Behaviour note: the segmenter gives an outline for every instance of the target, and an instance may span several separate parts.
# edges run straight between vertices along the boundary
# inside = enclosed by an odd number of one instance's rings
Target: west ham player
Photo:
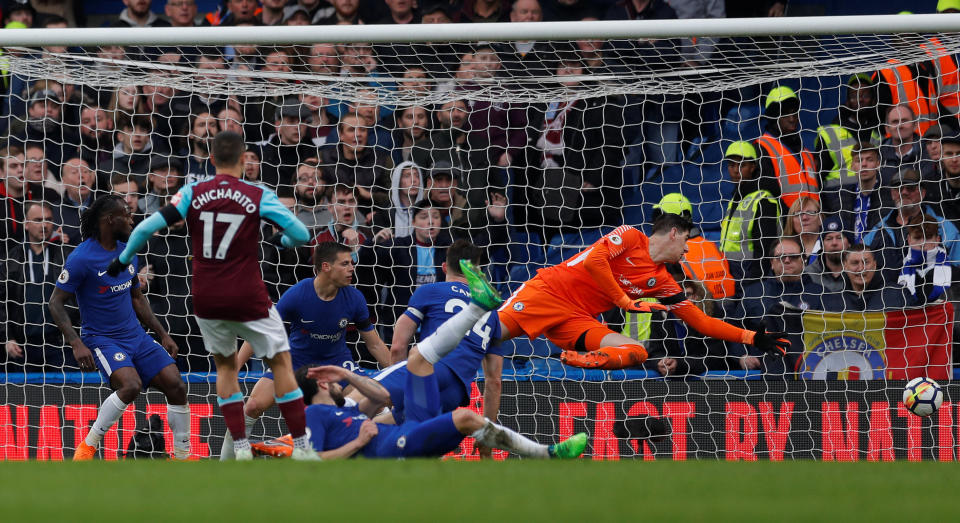
[[[133,217],[123,198],[115,195],[98,198],[81,216],[81,235],[84,240],[67,258],[49,303],[51,315],[63,334],[82,370],[98,369],[108,380],[114,392],[103,402],[93,425],[72,456],[75,461],[92,459],[103,436],[117,421],[128,406],[148,384],[161,390],[167,398],[167,418],[173,437],[175,459],[186,460],[190,453],[190,414],[186,399],[186,388],[173,359],[177,353],[177,346],[155,316],[140,289],[136,262],[120,274],[107,275],[107,268],[118,252],[123,249],[133,227]],[[81,316],[81,336],[77,335],[64,308],[64,301],[75,294]],[[145,332],[140,322],[156,333],[161,340],[159,344]]]
[[[191,236],[193,259],[193,304],[206,349],[213,354],[217,370],[218,403],[234,442],[235,455],[238,460],[253,459],[249,443],[246,437],[236,355],[236,339],[240,337],[250,342],[256,355],[266,361],[274,373],[275,398],[294,440],[293,458],[298,459],[316,459],[306,434],[302,394],[294,379],[286,333],[278,312],[269,299],[258,262],[261,219],[271,222],[284,231],[280,240],[283,246],[289,248],[304,244],[310,239],[307,229],[279,200],[272,190],[243,181],[243,140],[236,132],[220,132],[214,139],[210,159],[217,169],[215,178],[186,185],[174,196],[169,204],[143,221],[135,228],[125,249],[111,265],[111,271],[123,271],[154,232],[185,219]]]
[[[359,376],[341,367],[329,366],[297,370],[298,383],[312,404],[305,410],[313,447],[323,459],[344,458],[360,453],[370,458],[439,457],[457,448],[465,436],[473,436],[480,445],[506,450],[525,457],[573,459],[580,456],[586,445],[586,434],[580,433],[555,445],[548,446],[537,443],[468,409],[442,413],[437,377],[434,373],[436,363],[456,347],[460,340],[453,337],[444,341],[429,337],[410,351],[405,382],[404,423],[397,425],[378,424],[370,420],[390,399],[389,391],[374,380]],[[347,406],[339,382],[345,380],[363,395],[355,406]],[[484,281],[485,304],[497,303],[488,292],[489,285]],[[469,328],[460,332],[462,337]]]
[[[351,285],[354,271],[351,247],[335,242],[320,242],[314,249],[315,277],[298,283],[285,292],[277,304],[277,308],[288,329],[292,366],[297,369],[306,366],[335,365],[353,370],[357,367],[345,338],[348,325],[355,325],[368,349],[384,368],[389,364],[389,351],[370,321],[368,307],[362,294]],[[248,431],[265,410],[274,405],[274,385],[272,373],[266,373],[255,385],[244,407],[246,427]],[[242,367],[252,354],[252,347],[245,341],[238,355],[238,367]],[[232,441],[227,435],[220,459],[229,459],[232,453]]]
[[[460,342],[456,348],[436,364],[434,370],[441,397],[441,412],[449,412],[468,404],[471,384],[482,363],[485,377],[484,398],[484,413],[491,419],[496,419],[500,397],[500,382],[503,363],[502,346],[495,341],[500,337],[500,324],[495,313],[488,312]],[[442,324],[459,310],[466,308],[470,300],[470,288],[460,268],[461,259],[478,265],[483,252],[468,241],[458,240],[448,248],[446,261],[442,267],[446,275],[446,281],[424,285],[418,288],[410,299],[406,310],[396,323],[391,350],[394,358],[402,360],[407,357],[407,349],[419,326],[420,339],[426,339]],[[395,421],[401,424],[404,402],[404,391],[408,369],[406,360],[385,369],[373,378],[388,390],[393,404]],[[354,398],[360,392],[353,392],[350,397]]]
[[[633,340],[608,328],[597,319],[598,315],[616,306],[630,311],[649,312],[653,309],[667,309],[704,335],[728,341],[753,345],[762,350],[784,355],[789,343],[782,332],[767,332],[762,327],[755,332],[738,328],[707,315],[686,298],[683,290],[669,274],[665,264],[679,262],[687,250],[686,241],[693,226],[689,219],[675,214],[663,214],[655,220],[650,238],[632,226],[620,226],[583,251],[558,265],[540,270],[537,275],[519,288],[498,310],[502,341],[524,334],[532,339],[544,335],[563,350],[561,360],[567,364],[586,368],[615,369],[638,365],[648,357],[644,347]],[[472,327],[486,312],[483,308],[471,305],[458,313],[436,331],[439,336],[456,336],[461,329]],[[661,304],[636,301],[644,297],[656,297]],[[479,278],[481,274],[466,272],[467,280]]]

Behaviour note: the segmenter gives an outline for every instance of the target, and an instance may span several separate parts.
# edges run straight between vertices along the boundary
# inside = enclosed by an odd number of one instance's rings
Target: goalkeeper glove
[[[651,313],[655,311],[663,310],[664,311],[669,309],[660,303],[644,301],[642,299],[632,300],[627,299],[619,305],[623,309],[631,312],[644,313]]]
[[[128,264],[124,264],[120,262],[118,258],[113,258],[106,271],[109,276],[114,277],[127,268]]]
[[[753,345],[765,353],[771,353],[776,354],[782,357],[786,355],[786,351],[791,345],[790,341],[786,339],[786,332],[767,332],[764,325],[755,330]]]

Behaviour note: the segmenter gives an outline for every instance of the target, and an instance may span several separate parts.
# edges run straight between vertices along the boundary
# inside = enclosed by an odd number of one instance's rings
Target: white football
[[[943,399],[943,393],[941,388],[934,380],[924,377],[917,377],[906,384],[903,394],[903,402],[905,406],[909,411],[918,416],[925,417],[931,415],[942,405]]]

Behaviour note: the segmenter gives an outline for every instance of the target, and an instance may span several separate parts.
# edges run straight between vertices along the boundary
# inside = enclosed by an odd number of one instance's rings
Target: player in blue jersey
[[[280,315],[287,327],[293,369],[309,366],[334,365],[355,370],[356,364],[345,338],[348,325],[354,324],[371,354],[385,367],[389,364],[389,351],[370,322],[368,306],[362,294],[351,285],[354,269],[350,247],[334,242],[320,242],[314,249],[315,277],[298,283],[285,292],[276,305]],[[246,427],[248,431],[265,410],[274,404],[274,383],[272,373],[267,372],[256,384],[244,406]],[[245,341],[238,355],[238,366],[242,366],[252,355],[252,347]],[[227,434],[221,453],[221,459],[231,459],[232,441]]]
[[[499,407],[501,377],[503,362],[502,345],[496,342],[500,336],[500,326],[496,311],[486,313],[458,344],[456,348],[437,363],[434,369],[440,392],[442,412],[448,412],[468,404],[471,385],[481,364],[484,371],[484,415],[495,421]],[[406,310],[396,323],[391,351],[394,360],[406,360],[407,348],[419,328],[420,339],[425,339],[458,311],[467,307],[470,300],[470,289],[460,269],[460,260],[466,260],[477,265],[482,255],[481,250],[467,240],[457,240],[448,248],[446,261],[442,266],[447,281],[423,285],[418,288],[410,299]],[[406,361],[401,361],[382,371],[375,377],[390,393],[396,423],[403,423],[404,391],[408,370]],[[352,392],[351,398],[360,393]]]
[[[309,241],[308,230],[279,200],[273,190],[243,181],[243,139],[239,134],[226,131],[217,134],[212,143],[211,160],[218,170],[214,178],[189,184],[178,191],[168,204],[139,224],[131,233],[129,243],[108,269],[114,273],[125,269],[153,233],[182,220],[187,222],[193,256],[192,294],[194,311],[207,350],[212,353],[216,364],[218,405],[233,439],[236,460],[249,460],[253,458],[244,424],[243,397],[239,387],[236,342],[238,336],[250,342],[256,355],[264,360],[274,373],[275,399],[294,440],[293,458],[316,460],[316,454],[309,450],[309,439],[306,434],[302,394],[294,378],[286,333],[280,316],[270,299],[261,276],[259,257],[261,221],[266,219],[284,231],[278,238],[283,247],[295,247]]]
[[[573,459],[580,456],[586,445],[586,434],[580,433],[555,445],[542,445],[491,421],[468,409],[442,413],[435,364],[456,347],[460,340],[474,325],[448,321],[441,329],[457,328],[458,332],[447,331],[450,336],[430,336],[412,349],[407,362],[403,423],[399,425],[380,424],[370,420],[390,399],[390,393],[376,381],[359,376],[341,367],[329,366],[297,370],[298,383],[311,405],[305,410],[311,442],[321,458],[328,459],[349,457],[359,453],[370,458],[438,457],[456,449],[465,437],[472,436],[480,444],[505,450],[525,457]],[[484,295],[484,303],[490,303],[492,288],[486,281],[471,281],[471,296]],[[348,406],[339,382],[345,380],[361,394],[360,402]],[[465,307],[483,310],[475,301]]]
[[[108,380],[113,392],[102,404],[92,427],[75,452],[73,459],[78,461],[92,459],[103,436],[117,421],[131,402],[149,385],[161,390],[167,398],[167,419],[174,437],[174,455],[176,459],[188,459],[190,451],[190,416],[186,398],[186,388],[173,359],[177,353],[177,346],[155,316],[140,289],[136,263],[115,277],[106,273],[110,262],[124,247],[133,226],[133,217],[123,198],[113,195],[100,197],[83,212],[81,219],[81,235],[84,240],[67,258],[49,303],[51,315],[63,334],[82,370],[98,369]],[[81,314],[81,336],[77,335],[64,308],[64,302],[74,294]],[[157,342],[144,331],[141,322],[157,334],[161,342]]]

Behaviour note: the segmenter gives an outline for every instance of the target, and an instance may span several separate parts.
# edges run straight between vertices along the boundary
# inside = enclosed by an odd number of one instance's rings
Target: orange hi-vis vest
[[[936,106],[931,106],[930,102],[920,87],[919,81],[908,66],[902,65],[895,59],[891,59],[887,61],[895,66],[880,70],[879,74],[883,77],[884,82],[891,86],[892,102],[893,106],[904,104],[909,105],[918,119],[917,125],[919,133],[922,136],[928,128],[936,122],[937,116]],[[874,80],[876,80],[877,73],[874,73]]]
[[[715,299],[732,298],[736,292],[735,283],[730,274],[729,265],[723,254],[718,248],[715,243],[701,236],[696,236],[687,240],[688,251],[680,262],[687,277],[701,281]]]
[[[757,142],[771,159],[775,169],[781,192],[781,198],[788,209],[798,198],[805,196],[819,201],[818,186],[816,175],[815,161],[811,152],[805,148],[800,152],[800,159],[786,147],[776,138],[766,132]]]
[[[938,38],[929,38],[929,44],[921,44],[920,47],[932,58],[930,62],[935,70],[935,77],[930,79],[929,83],[932,102],[934,92],[939,106],[954,116],[960,116],[960,70],[953,56],[943,45]]]

